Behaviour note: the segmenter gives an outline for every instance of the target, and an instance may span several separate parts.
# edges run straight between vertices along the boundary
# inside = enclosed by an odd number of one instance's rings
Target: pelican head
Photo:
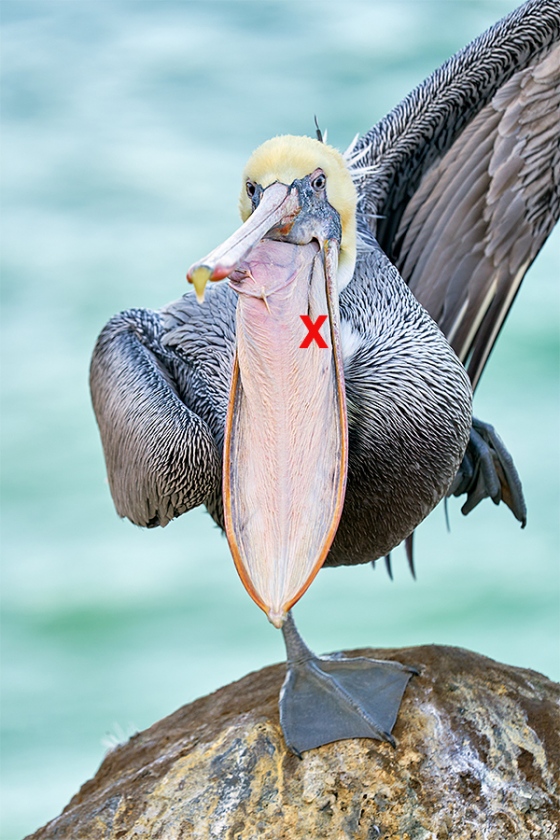
[[[220,246],[190,268],[186,278],[194,285],[199,302],[203,301],[205,287],[208,281],[219,281],[228,276],[247,251],[262,237],[281,239],[298,244],[306,244],[314,238],[328,239],[330,234],[339,240],[337,281],[338,291],[342,290],[352,277],[356,258],[356,216],[357,196],[356,189],[342,154],[332,146],[306,136],[282,135],[266,141],[253,153],[244,170],[239,205],[241,218],[246,224]]]
[[[356,259],[356,214],[357,196],[356,189],[342,155],[338,150],[319,141],[305,136],[284,135],[268,140],[255,151],[245,167],[239,205],[241,218],[246,221],[254,211],[260,200],[260,194],[273,183],[292,184],[298,181],[303,184],[307,181],[312,191],[307,190],[307,206],[302,207],[305,219],[320,211],[321,202],[325,202],[338,214],[341,232],[337,278],[338,292],[342,290],[352,277]],[[313,235],[312,229],[308,225],[307,234]],[[302,245],[306,237],[301,229],[302,239]]]
[[[347,422],[339,330],[338,294],[352,277],[356,256],[356,191],[342,155],[333,148],[308,137],[283,136],[267,141],[253,153],[244,171],[240,207],[243,224],[232,236],[189,269],[188,277],[201,301],[206,282],[226,279],[239,296],[236,317],[236,356],[230,392],[224,448],[224,516],[227,536],[239,574],[249,593],[277,627],[282,625],[291,606],[302,596],[323,563],[336,532],[343,505],[347,467]]]

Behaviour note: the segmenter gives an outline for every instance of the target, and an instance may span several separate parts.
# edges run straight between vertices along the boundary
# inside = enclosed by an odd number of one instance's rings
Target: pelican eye
[[[315,191],[320,192],[324,190],[326,186],[326,177],[323,172],[321,173],[313,180],[311,185]]]
[[[246,185],[246,189],[247,195],[251,198],[253,198],[256,192],[256,185],[252,182],[247,180]]]

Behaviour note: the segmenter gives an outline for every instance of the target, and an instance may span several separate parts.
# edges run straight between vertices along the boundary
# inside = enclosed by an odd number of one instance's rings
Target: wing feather
[[[219,494],[221,469],[217,446],[207,424],[182,401],[169,356],[161,344],[161,319],[159,314],[145,310],[130,310],[112,318],[100,335],[93,354],[90,377],[92,400],[101,435],[111,492],[118,514],[144,526],[166,525],[173,518]]]
[[[361,194],[361,208],[380,244],[396,264],[412,291],[441,327],[466,367],[475,387],[525,273],[560,215],[560,6],[552,0],[531,0],[490,29],[440,68],[352,148],[350,160]]]

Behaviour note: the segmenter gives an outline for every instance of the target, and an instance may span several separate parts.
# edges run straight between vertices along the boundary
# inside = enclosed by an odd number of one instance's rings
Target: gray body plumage
[[[560,9],[557,2],[535,0],[509,16],[451,59],[353,147],[348,155],[358,188],[362,232],[356,272],[339,298],[350,436],[347,492],[341,522],[326,565],[366,562],[384,555],[412,532],[449,489],[463,458],[471,423],[470,386],[464,363],[475,386],[524,274],[559,215],[559,197],[558,115]],[[235,338],[235,293],[222,283],[210,290],[202,307],[191,293],[158,312],[132,309],[113,318],[101,333],[92,361],[91,390],[104,448],[112,495],[119,514],[142,526],[163,525],[195,505],[204,504],[222,526],[221,457]]]
[[[361,249],[354,278],[341,295],[340,304],[350,441],[347,493],[341,522],[326,565],[366,562],[383,555],[406,537],[446,493],[456,474],[467,443],[471,417],[470,386],[467,375],[439,329],[411,293],[373,239]],[[91,371],[92,394],[106,454],[111,491],[119,514],[142,526],[164,525],[191,507],[204,503],[218,524],[223,527],[221,491],[221,456],[235,341],[235,307],[238,297],[225,284],[210,289],[202,307],[190,293],[157,313],[134,309],[117,316],[104,328],[95,351]]]

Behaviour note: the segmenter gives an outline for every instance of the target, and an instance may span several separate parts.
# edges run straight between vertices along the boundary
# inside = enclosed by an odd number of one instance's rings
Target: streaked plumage
[[[560,8],[555,0],[536,0],[520,7],[455,55],[355,144],[352,154],[363,171],[362,208],[377,239],[416,296],[435,319],[466,366],[475,387],[524,274],[540,250],[560,214],[560,43]]]
[[[449,402],[443,370],[439,395],[434,394],[430,346],[441,339],[370,234],[392,258],[406,282],[448,336],[475,385],[525,270],[537,253],[559,214],[558,168],[559,12],[556,2],[536,0],[518,9],[447,62],[346,153],[359,193],[360,244],[355,275],[339,298],[350,428],[349,476],[344,513],[327,564],[364,562],[383,555],[410,533],[443,494],[459,464],[443,464],[445,447],[439,431],[446,427],[441,412],[462,413],[468,399],[466,392]],[[234,346],[235,293],[225,285],[211,289],[202,308],[190,293],[159,312],[132,309],[112,319],[101,334],[92,363],[92,395],[104,445],[111,490],[119,514],[147,527],[162,525],[201,502],[222,526],[221,453]],[[415,381],[410,381],[410,356],[425,351]],[[409,329],[420,324],[420,333],[409,340]]]
[[[161,525],[202,503],[226,532],[236,567],[249,594],[285,636],[289,667],[280,697],[280,719],[286,743],[296,754],[340,738],[367,737],[389,741],[403,694],[414,669],[392,662],[313,656],[298,635],[290,611],[322,565],[358,564],[388,556],[403,539],[412,570],[412,531],[446,494],[466,494],[465,514],[487,496],[506,503],[524,526],[525,508],[519,479],[508,452],[490,426],[472,418],[471,396],[524,274],[559,216],[560,7],[550,0],[531,0],[451,59],[346,153],[346,159],[319,140],[286,136],[268,141],[254,153],[245,170],[240,208],[245,224],[187,272],[197,291],[156,312],[132,309],[113,318],[100,335],[91,364],[91,391],[104,448],[111,491],[119,514],[142,526]],[[300,320],[320,317],[327,323],[322,350],[305,344]],[[199,304],[209,279],[229,281],[208,289],[204,305]]]

